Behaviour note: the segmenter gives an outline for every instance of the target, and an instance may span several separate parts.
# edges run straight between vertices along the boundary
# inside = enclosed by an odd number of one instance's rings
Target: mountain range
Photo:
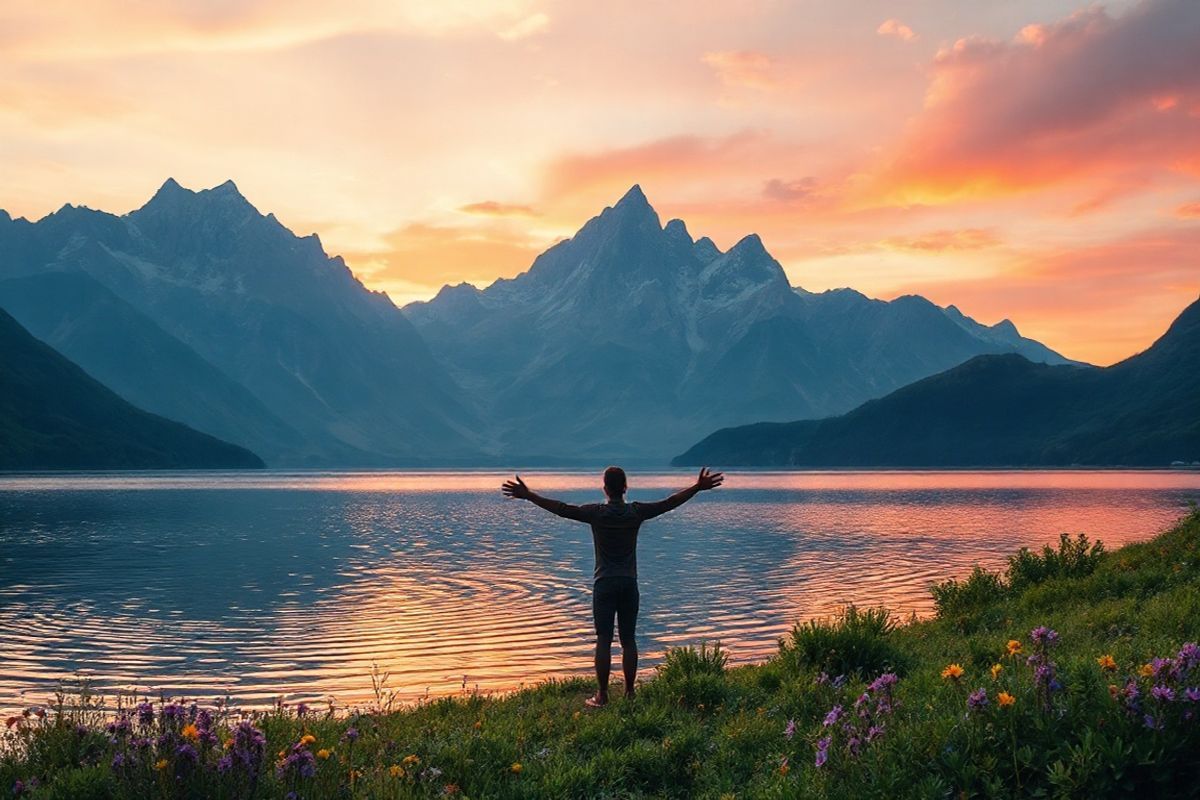
[[[0,306],[36,336],[135,406],[252,450],[272,466],[369,467],[501,463],[663,462],[707,430],[756,421],[827,417],[983,354],[1013,353],[1048,365],[1069,363],[1044,345],[1021,336],[1008,320],[989,327],[914,295],[879,302],[847,288],[817,293],[794,287],[756,234],[723,251],[707,238],[694,239],[680,219],[662,223],[637,185],[569,238],[549,248],[522,274],[481,289],[467,284],[445,287],[431,300],[397,308],[386,295],[365,289],[340,258],[327,255],[316,236],[297,237],[270,214],[262,215],[231,182],[194,192],[169,179],[142,208],[121,216],[69,205],[35,222],[0,213]]]
[[[1200,461],[1200,300],[1189,305],[1150,349],[1109,367],[1036,364],[1017,354],[978,356],[957,367],[914,383],[838,417],[781,424],[764,423],[718,430],[673,460],[677,466],[706,464],[803,467],[1156,466]]]
[[[785,420],[833,415],[983,353],[1017,353],[1038,361],[1066,364],[1066,359],[1039,343],[1021,336],[1009,320],[990,327],[913,295],[882,303],[849,289],[815,293],[794,287],[757,235],[748,235],[724,253],[708,238],[693,239],[681,219],[663,224],[637,185],[614,205],[586,223],[576,235],[549,248],[522,275],[479,289],[469,284],[444,287],[432,301],[409,304],[404,310],[442,363],[480,405],[480,415],[491,422],[489,447],[517,461],[553,457],[595,462],[637,457],[660,462],[696,439],[696,432],[753,420]]]
[[[260,468],[264,463],[254,454],[178,423],[141,411],[109,390],[46,344],[33,337],[9,315],[0,310],[0,470],[89,469],[165,469],[181,467],[225,469]]]

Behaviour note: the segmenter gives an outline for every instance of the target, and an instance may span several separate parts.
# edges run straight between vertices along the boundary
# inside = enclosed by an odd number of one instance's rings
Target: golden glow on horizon
[[[525,270],[535,257],[639,182],[665,221],[676,216],[723,248],[756,231],[796,284],[813,291],[846,286],[886,299],[915,291],[991,324],[1007,316],[1024,332],[1075,358],[1109,364],[1146,347],[1200,290],[1200,49],[1200,9],[1185,0],[1114,0],[1102,8],[1073,0],[965,8],[954,0],[894,2],[886,10],[722,0],[690,6],[685,20],[674,7],[523,0],[460,0],[437,4],[356,0],[334,11],[315,1],[201,5],[175,0],[124,11],[104,0],[83,5],[55,1],[0,9],[0,161],[5,171],[0,208],[35,219],[68,202],[124,213],[144,202],[168,175],[199,189],[233,178],[251,201],[303,235],[314,231],[372,288],[387,290],[398,303],[430,297],[445,283],[487,283]]]

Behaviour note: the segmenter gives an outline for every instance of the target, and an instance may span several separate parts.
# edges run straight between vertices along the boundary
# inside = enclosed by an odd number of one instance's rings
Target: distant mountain
[[[32,336],[9,315],[0,310],[0,470],[87,469],[262,468],[263,462],[249,451],[136,408],[100,384],[53,349]]]
[[[700,431],[753,420],[782,420],[832,415],[983,353],[1018,353],[1038,361],[1063,364],[1066,360],[1037,342],[1021,337],[1008,320],[990,328],[917,296],[882,303],[847,289],[814,294],[794,287],[755,234],[722,253],[708,238],[693,239],[680,219],[663,224],[637,185],[615,205],[586,223],[575,236],[548,249],[525,273],[480,290],[468,284],[444,287],[432,301],[407,305],[404,310],[460,384],[481,400],[483,416],[491,422],[493,448],[512,458],[554,458],[593,461],[639,456],[650,461],[680,450]]]
[[[1167,466],[1176,461],[1200,461],[1200,303],[1190,305],[1148,350],[1110,367],[1037,365],[1018,355],[983,356],[865,404],[846,415],[822,420],[756,424],[717,431],[674,460],[675,465],[842,467],[1095,466]]]
[[[273,462],[300,448],[300,434],[277,418],[256,397],[173,336],[83,272],[44,272],[0,282],[0,305],[31,333],[77,364],[85,366],[90,375],[141,409],[178,421],[222,439],[240,443]]]
[[[0,279],[57,273],[85,274],[113,296],[78,285],[60,288],[71,295],[72,310],[46,286],[21,288],[22,297],[11,300],[0,292],[0,307],[17,306],[16,313],[124,393],[201,428],[261,447],[275,465],[376,466],[469,460],[477,456],[480,421],[454,382],[434,359],[421,336],[386,296],[363,288],[340,258],[328,258],[316,236],[296,237],[272,216],[260,214],[230,182],[195,193],[169,179],[145,206],[122,217],[69,205],[35,223],[0,215]]]

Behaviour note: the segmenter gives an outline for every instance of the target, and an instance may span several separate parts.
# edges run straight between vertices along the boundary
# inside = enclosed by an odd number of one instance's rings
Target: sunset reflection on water
[[[142,688],[205,698],[228,692],[238,703],[263,706],[279,695],[312,701],[333,695],[343,705],[368,699],[372,666],[391,674],[391,686],[403,700],[470,689],[503,690],[556,675],[585,674],[590,662],[590,540],[587,528],[498,495],[504,472],[228,473],[0,477],[0,708],[44,701],[58,679],[83,671],[103,690]],[[640,637],[647,667],[670,645],[720,638],[737,662],[767,658],[794,621],[830,614],[846,603],[884,605],[901,615],[929,613],[928,583],[968,572],[974,563],[995,567],[1020,546],[1040,546],[1065,533],[1085,533],[1114,547],[1167,528],[1200,493],[1200,473],[1172,472],[731,473],[725,487],[643,526],[639,557],[643,598]],[[599,472],[532,471],[521,475],[537,490],[578,503],[599,500]],[[631,473],[631,500],[656,498],[688,484],[690,472]]]

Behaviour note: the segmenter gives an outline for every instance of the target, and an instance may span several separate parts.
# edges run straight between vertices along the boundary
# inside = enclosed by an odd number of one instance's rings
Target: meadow
[[[765,664],[731,668],[715,642],[671,650],[634,699],[587,712],[582,704],[593,688],[587,680],[553,681],[503,696],[467,694],[403,706],[395,703],[384,676],[376,674],[376,702],[366,710],[278,705],[273,711],[245,713],[222,701],[94,697],[83,687],[67,687],[56,703],[9,717],[0,730],[0,797],[59,798],[553,798],[664,797],[775,798],[1118,796],[1196,797],[1200,787],[1200,512],[1194,508],[1178,525],[1150,540],[1111,551],[1080,536],[1039,552],[1020,551],[998,572],[983,570],[930,587],[938,610],[932,619],[898,621],[884,609],[849,608],[834,618],[798,624]]]

